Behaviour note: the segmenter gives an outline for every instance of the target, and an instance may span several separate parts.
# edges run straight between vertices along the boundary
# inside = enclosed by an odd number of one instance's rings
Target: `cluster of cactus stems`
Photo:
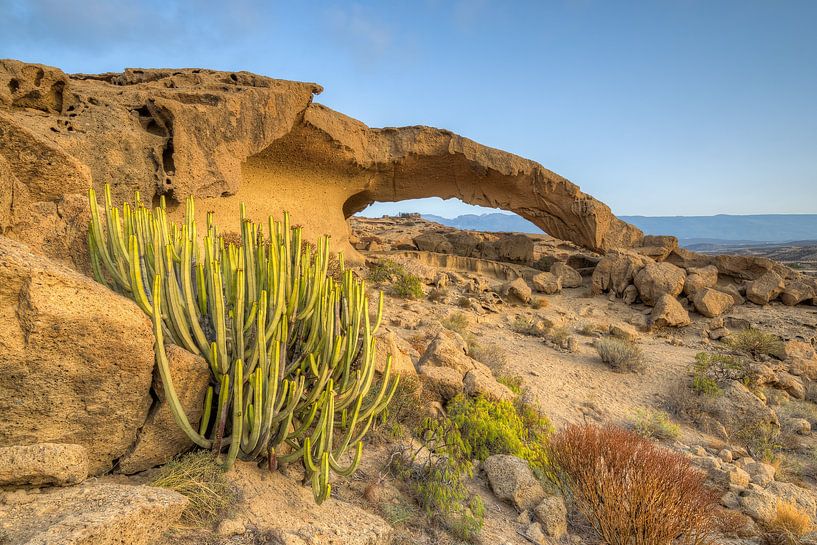
[[[341,281],[327,275],[330,259],[328,236],[320,239],[314,247],[302,242],[301,227],[292,226],[286,212],[281,223],[270,218],[266,237],[261,225],[248,220],[241,205],[241,245],[228,242],[218,232],[211,212],[200,244],[192,198],[187,200],[185,220],[181,226],[168,220],[163,198],[156,208],[144,207],[137,192],[134,204],[124,203],[120,209],[112,204],[109,186],[105,186],[103,219],[94,189],[89,190],[91,216],[88,237],[92,269],[96,280],[133,299],[152,319],[157,363],[167,401],[179,426],[199,448],[211,449],[229,468],[236,459],[264,461],[271,467],[302,461],[318,504],[331,495],[330,472],[350,476],[361,462],[362,440],[375,419],[387,407],[400,378],[392,375],[389,355],[379,387],[375,385],[375,333],[382,319],[383,298],[380,293],[375,320],[371,320],[364,282],[355,278],[339,255]],[[176,394],[164,345],[165,339],[203,357],[212,372],[201,419],[197,429],[189,420]]]

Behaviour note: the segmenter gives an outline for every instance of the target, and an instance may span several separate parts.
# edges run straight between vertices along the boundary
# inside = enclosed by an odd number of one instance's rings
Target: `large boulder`
[[[785,283],[785,286],[783,290],[780,294],[780,299],[786,306],[793,306],[811,299],[815,297],[815,290],[813,286],[802,280],[794,280]]]
[[[498,499],[511,501],[515,507],[521,511],[535,508],[545,497],[545,492],[540,482],[536,479],[526,461],[511,455],[494,455],[489,457],[483,462],[482,467],[486,474],[492,490]]]
[[[377,338],[375,358],[375,369],[380,373],[384,372],[388,356],[392,356],[391,372],[396,374],[405,375],[416,375],[416,369],[409,353],[410,347],[406,347],[403,342],[392,330],[381,327],[377,334]]]
[[[746,292],[746,298],[752,302],[760,305],[764,305],[775,299],[781,293],[785,286],[783,278],[773,271],[769,271],[748,284]]]
[[[704,288],[713,288],[717,285],[718,275],[718,269],[713,265],[709,265],[704,267],[692,267],[687,270],[687,276],[684,287],[684,293],[689,296],[694,296],[697,291]]]
[[[562,281],[560,277],[551,272],[543,272],[535,275],[531,278],[531,283],[536,291],[545,294],[555,294],[560,292],[562,288]]]
[[[734,304],[734,300],[730,295],[711,288],[705,287],[696,291],[692,299],[695,309],[704,316],[711,318],[719,316],[731,309]]]
[[[710,417],[721,424],[725,430],[734,441],[738,443],[755,440],[758,433],[764,432],[769,433],[779,428],[779,422],[775,412],[745,386],[741,382],[731,381],[723,390],[722,395],[702,398],[701,409]]]
[[[532,297],[532,290],[523,277],[519,277],[499,287],[501,294],[522,303],[529,303]],[[541,273],[545,275],[550,273]]]
[[[45,545],[151,545],[161,542],[164,533],[175,524],[188,504],[187,498],[174,491],[146,486],[86,483],[80,486],[56,489],[32,496],[31,501],[7,505],[0,505],[0,536],[4,530],[10,544]]]
[[[621,296],[626,288],[633,283],[634,276],[648,263],[655,263],[652,259],[628,250],[617,249],[609,252],[597,263],[592,275],[592,293],[596,295],[609,291]]]
[[[156,399],[144,424],[139,431],[134,448],[120,459],[118,468],[120,472],[128,474],[139,472],[164,463],[193,447],[193,443],[176,422],[166,399],[161,378],[158,372],[154,374],[153,390]],[[168,358],[173,384],[182,407],[192,426],[197,430],[203,411],[203,404],[210,379],[209,365],[203,358],[175,345],[166,345],[165,349]]]
[[[680,327],[688,325],[691,323],[688,311],[680,304],[676,298],[668,294],[664,294],[655,303],[650,316],[650,325],[654,327]]]
[[[653,306],[661,296],[667,294],[674,297],[679,295],[683,289],[686,276],[683,269],[669,263],[663,262],[659,263],[649,263],[634,276],[634,283],[638,290],[643,302],[649,306]]]
[[[550,272],[560,279],[562,288],[574,288],[582,286],[582,277],[580,273],[570,266],[562,262],[555,262],[550,268]]]
[[[0,486],[23,485],[41,486],[46,485],[70,485],[82,482],[88,476],[88,454],[86,449],[79,445],[46,443],[26,446],[0,447]]]
[[[494,400],[512,400],[515,396],[511,390],[506,386],[497,381],[490,369],[483,364],[475,361],[475,367],[466,373],[463,379],[463,391],[467,394],[473,396],[481,395],[486,398]]]
[[[442,329],[431,342],[418,362],[418,367],[428,366],[441,367],[445,367],[457,370],[463,375],[470,370],[474,368],[474,360],[467,355],[467,345],[461,336],[455,332],[446,329]]]
[[[110,470],[114,462],[128,451],[145,420],[151,405],[150,388],[154,366],[153,337],[149,320],[136,304],[73,270],[31,253],[25,245],[0,236],[0,404],[0,446],[58,443],[82,445],[87,449],[89,472],[95,475]]]

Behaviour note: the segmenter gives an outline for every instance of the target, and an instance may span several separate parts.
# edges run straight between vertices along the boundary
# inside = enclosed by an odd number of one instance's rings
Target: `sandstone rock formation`
[[[149,320],[136,304],[73,270],[31,253],[25,245],[0,236],[0,393],[0,447],[44,443],[60,443],[82,445],[87,449],[89,473],[97,474],[110,470],[115,460],[128,451],[151,406],[150,387],[154,364],[153,338]]]
[[[200,198],[200,214],[213,209],[222,225],[233,223],[240,200],[247,203],[249,216],[262,220],[287,208],[309,236],[331,233],[341,248],[347,246],[348,230],[345,219],[373,202],[436,196],[515,211],[555,236],[595,250],[635,244],[642,238],[638,229],[617,219],[606,205],[581,192],[574,184],[532,161],[482,145],[447,131],[423,126],[375,129],[311,101],[323,89],[317,84],[277,80],[243,72],[221,72],[197,69],[126,70],[121,73],[67,75],[56,68],[4,59],[0,64],[0,231],[28,242],[51,257],[82,262],[76,248],[36,245],[36,225],[48,224],[67,232],[69,240],[84,236],[84,225],[61,212],[91,185],[112,184],[115,200],[130,199],[137,189],[148,202],[164,194],[173,208],[190,195]]]

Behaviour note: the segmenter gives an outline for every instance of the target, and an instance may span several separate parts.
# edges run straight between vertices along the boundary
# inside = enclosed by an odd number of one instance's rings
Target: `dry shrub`
[[[779,354],[783,348],[783,342],[779,336],[754,328],[748,328],[731,335],[726,341],[728,345],[737,350],[745,352],[756,358],[762,355],[772,355]]]
[[[672,421],[669,415],[663,411],[638,409],[635,413],[633,421],[633,427],[636,432],[645,437],[660,440],[677,439],[680,434],[680,427]]]
[[[237,491],[225,476],[223,468],[209,451],[196,451],[172,460],[160,469],[156,477],[150,484],[157,487],[173,490],[187,497],[190,502],[181,517],[188,524],[199,526],[209,523],[225,513],[236,503]]]
[[[471,323],[469,316],[462,312],[453,312],[441,321],[441,323],[445,328],[455,332],[462,336],[466,336]]]
[[[602,361],[609,366],[615,371],[620,372],[639,372],[644,370],[646,366],[643,353],[639,347],[633,343],[612,337],[605,337],[596,340],[594,345]]]
[[[706,475],[692,466],[688,459],[630,431],[612,426],[601,427],[585,424],[568,426],[552,437],[547,450],[553,474],[565,497],[570,498],[601,539],[610,545],[703,545],[711,542],[715,522],[713,514],[717,505],[717,494],[705,486]]]
[[[800,538],[812,530],[811,517],[802,511],[794,504],[787,501],[779,500],[777,506],[775,519],[767,526],[764,537],[767,543],[771,545],[796,545],[802,542]]]

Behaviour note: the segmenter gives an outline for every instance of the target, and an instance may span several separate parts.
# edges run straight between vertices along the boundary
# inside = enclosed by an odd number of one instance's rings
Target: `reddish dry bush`
[[[717,495],[705,485],[705,475],[693,467],[685,457],[662,447],[632,432],[612,426],[572,425],[553,436],[548,449],[554,475],[565,496],[570,498],[601,538],[610,545],[702,545],[711,542],[715,522],[713,514],[717,505]]]

